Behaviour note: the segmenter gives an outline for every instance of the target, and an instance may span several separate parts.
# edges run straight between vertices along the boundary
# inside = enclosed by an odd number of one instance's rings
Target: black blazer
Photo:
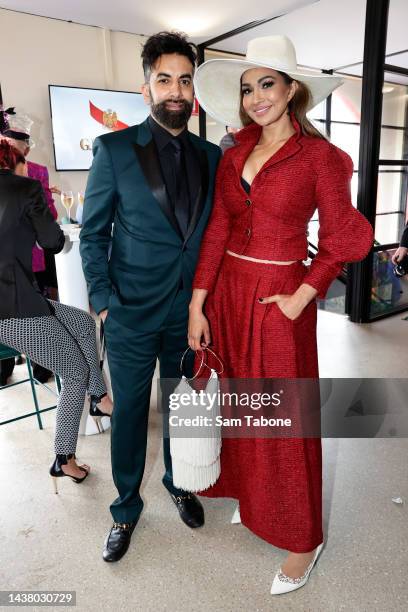
[[[64,246],[64,235],[58,224],[54,220],[45,201],[40,181],[15,175],[9,170],[0,169],[0,319],[43,316],[52,314],[52,310],[46,300],[39,291],[32,268],[32,248],[37,241],[41,247],[49,249],[54,253],[60,252]]]

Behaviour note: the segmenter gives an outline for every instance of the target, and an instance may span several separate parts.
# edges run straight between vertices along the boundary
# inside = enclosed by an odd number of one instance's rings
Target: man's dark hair
[[[180,32],[173,32],[163,31],[149,37],[143,47],[142,53],[143,69],[146,82],[149,80],[150,74],[153,67],[159,57],[164,54],[170,54],[175,53],[187,57],[191,63],[194,71],[197,55],[195,44],[188,42],[186,35]]]

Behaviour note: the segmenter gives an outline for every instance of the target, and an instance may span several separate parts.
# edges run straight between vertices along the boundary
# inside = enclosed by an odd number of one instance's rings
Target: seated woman
[[[95,332],[95,322],[89,314],[76,308],[45,299],[39,290],[32,269],[32,249],[35,243],[56,253],[62,250],[64,243],[64,235],[45,203],[40,182],[24,176],[25,157],[5,140],[0,140],[0,342],[25,354],[32,360],[55,373],[61,378],[62,388],[58,401],[55,446],[56,457],[50,469],[57,493],[57,477],[69,476],[76,483],[82,482],[89,474],[89,466],[77,464],[75,456],[80,420],[87,391],[91,397],[91,407],[94,413],[102,412],[109,416],[112,411],[112,403],[107,394],[98,361]]]

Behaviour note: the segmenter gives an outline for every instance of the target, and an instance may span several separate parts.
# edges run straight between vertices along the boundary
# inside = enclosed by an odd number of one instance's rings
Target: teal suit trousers
[[[115,319],[108,316],[105,323],[105,333],[107,352],[115,403],[112,419],[111,444],[112,467],[113,479],[119,494],[110,508],[114,521],[119,522],[137,521],[144,505],[139,492],[145,466],[149,410],[152,380],[158,358],[160,363],[160,379],[180,379],[180,360],[188,345],[187,341],[188,307],[191,297],[191,291],[182,290],[177,293],[169,313],[159,329],[153,332],[138,331],[124,326]],[[163,436],[163,450],[165,471],[162,482],[170,492],[177,495],[183,493],[173,485],[169,437]],[[191,375],[194,354],[190,352],[183,369],[187,377]],[[163,412],[163,419],[168,419],[168,413]],[[162,427],[166,430],[166,421]]]

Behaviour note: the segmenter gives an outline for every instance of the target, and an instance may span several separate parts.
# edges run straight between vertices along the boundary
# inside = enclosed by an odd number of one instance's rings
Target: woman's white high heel
[[[280,568],[274,578],[271,589],[271,594],[275,595],[290,592],[298,589],[305,585],[314,566],[323,547],[324,543],[323,541],[316,549],[315,554],[304,574],[298,578],[292,578],[285,575]]]
[[[238,504],[233,515],[231,520],[231,524],[239,524],[241,523],[240,510],[239,504]]]

